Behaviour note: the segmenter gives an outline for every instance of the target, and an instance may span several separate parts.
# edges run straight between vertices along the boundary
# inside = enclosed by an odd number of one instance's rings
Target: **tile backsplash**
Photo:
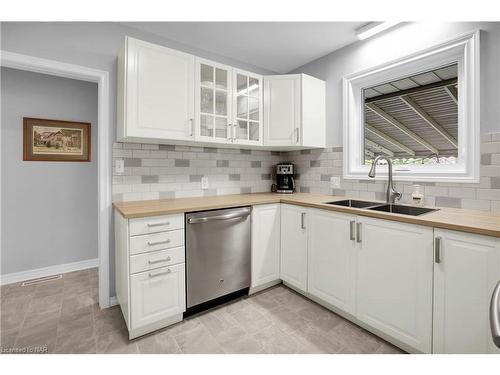
[[[120,201],[221,195],[256,192],[268,192],[274,179],[274,165],[282,160],[281,152],[277,152],[254,150],[224,149],[208,147],[199,147],[122,143],[115,143],[113,147],[113,201]],[[125,174],[117,174],[114,168],[116,159],[123,159],[125,166]],[[201,190],[201,177],[208,177],[208,189]]]
[[[124,201],[234,194],[256,192],[268,192],[274,180],[274,165],[281,161],[292,161],[296,166],[297,178],[296,183],[298,192],[322,193],[376,200],[385,200],[386,183],[382,181],[362,180],[345,180],[341,178],[341,187],[337,189],[330,189],[330,177],[335,176],[342,177],[342,148],[338,147],[315,150],[308,150],[285,152],[163,145],[114,143],[113,159],[125,159],[125,174],[117,174],[113,169],[113,201]],[[476,184],[442,183],[420,182],[421,188],[424,192],[426,205],[442,207],[453,207],[500,212],[500,133],[482,134],[481,145],[481,182]],[[409,203],[414,182],[396,182],[396,187],[403,192],[402,203]],[[201,190],[201,177],[208,177],[209,189]]]
[[[429,182],[408,182],[396,181],[395,184],[397,189],[403,192],[402,203],[409,203],[414,184],[420,185],[425,197],[425,204],[431,206],[464,208],[500,212],[500,133],[493,134],[483,134],[481,138],[481,176],[480,183],[472,184]],[[330,189],[330,176],[342,176],[342,147],[335,147],[319,150],[306,150],[289,152],[287,157],[295,163],[298,176],[296,181],[297,191],[302,192],[320,193],[354,197],[371,200],[385,200],[386,183],[382,181],[341,179],[341,187],[337,189]]]

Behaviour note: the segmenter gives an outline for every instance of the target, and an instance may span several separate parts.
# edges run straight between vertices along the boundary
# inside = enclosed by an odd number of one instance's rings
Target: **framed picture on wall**
[[[23,120],[23,160],[28,161],[38,161],[89,162],[91,149],[91,136],[90,123],[32,118],[25,117]]]

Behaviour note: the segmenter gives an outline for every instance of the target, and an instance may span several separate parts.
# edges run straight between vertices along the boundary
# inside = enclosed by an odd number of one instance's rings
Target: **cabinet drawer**
[[[150,252],[142,254],[134,255],[130,257],[130,273],[133,274],[139,272],[150,270],[166,266],[167,266],[185,262],[185,250],[184,246],[158,251]]]
[[[184,263],[140,273],[130,276],[131,300],[131,323],[132,329],[151,324],[181,313],[185,311],[185,265]]]
[[[165,249],[170,248],[176,247],[184,245],[184,231],[183,229],[177,230],[152,234],[145,235],[132,237],[130,239],[130,255]]]
[[[166,231],[170,230],[183,229],[184,227],[184,214],[176,214],[174,215],[167,215],[150,217],[133,219],[129,219],[129,231],[131,236]]]

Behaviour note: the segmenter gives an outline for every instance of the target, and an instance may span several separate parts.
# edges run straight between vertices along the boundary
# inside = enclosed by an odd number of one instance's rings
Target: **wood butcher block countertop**
[[[287,194],[265,193],[254,193],[252,194],[243,194],[218,196],[168,199],[114,203],[114,207],[126,218],[135,218],[225,208],[257,205],[271,203],[283,203],[347,213],[358,215],[440,228],[485,235],[500,237],[500,214],[491,212],[450,208],[440,208],[439,210],[418,216],[412,216],[325,204],[337,200],[349,199],[345,197],[304,193]]]

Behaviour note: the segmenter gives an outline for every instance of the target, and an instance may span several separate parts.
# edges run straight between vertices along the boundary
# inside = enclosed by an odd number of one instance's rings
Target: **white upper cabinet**
[[[325,148],[326,132],[325,121],[325,82],[304,74],[291,74],[288,75],[264,76],[264,120],[265,124],[264,145],[280,147],[284,149],[303,148]]]
[[[118,87],[118,121],[117,136],[120,141],[139,141],[194,140],[194,65],[195,59],[193,55],[131,38],[126,37],[124,50],[119,58]]]
[[[244,145],[263,145],[262,94],[262,76],[245,71],[233,68],[233,124],[233,132],[232,139],[234,143]]]
[[[196,62],[195,123],[195,133],[196,139],[203,142],[230,143],[233,135],[232,122],[233,115],[232,110],[233,101],[232,82],[232,68],[228,66],[200,58],[196,58]]]
[[[309,293],[334,306],[344,311],[354,315],[355,295],[354,291],[355,279],[356,244],[354,234],[356,217],[349,215],[321,210],[310,209],[308,213],[308,280],[307,287]]]
[[[358,244],[356,296],[357,314],[358,319],[381,332],[420,352],[431,353],[432,330],[433,251],[433,228],[363,217],[358,217],[356,240]]]
[[[492,353],[500,353],[493,343],[491,333],[489,321],[489,306],[494,287],[500,278],[500,239],[446,230],[435,229],[436,263],[434,269],[434,353],[475,353],[479,354]]]

